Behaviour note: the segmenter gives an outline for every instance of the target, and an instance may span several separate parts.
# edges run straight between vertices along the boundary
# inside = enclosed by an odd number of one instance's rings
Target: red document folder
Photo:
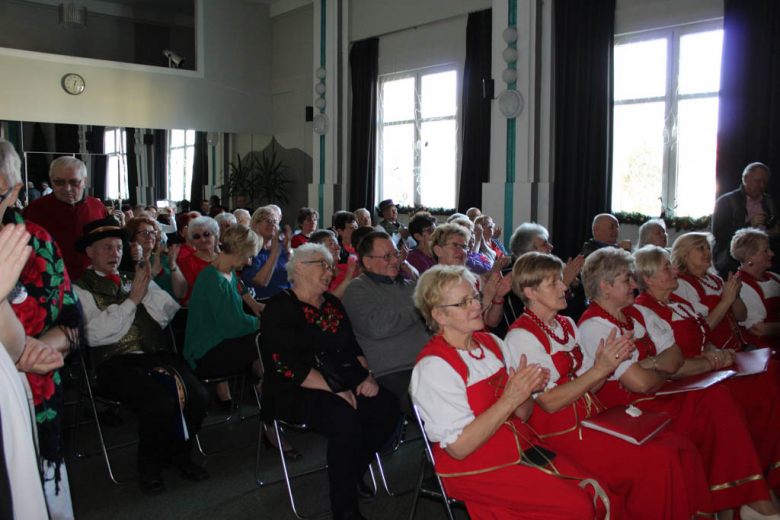
[[[654,436],[670,422],[670,416],[666,412],[642,410],[642,414],[638,417],[633,417],[626,413],[627,406],[622,405],[613,407],[590,418],[582,421],[582,425],[622,439],[636,445],[641,445]]]
[[[699,390],[706,388],[729,378],[737,373],[733,370],[721,370],[723,371],[710,372],[673,381],[666,383],[660,390],[656,392],[656,395],[664,395]]]
[[[751,375],[761,373],[767,370],[771,354],[771,349],[766,348],[745,352],[740,352],[736,353],[735,363],[729,369],[736,371],[736,377]]]

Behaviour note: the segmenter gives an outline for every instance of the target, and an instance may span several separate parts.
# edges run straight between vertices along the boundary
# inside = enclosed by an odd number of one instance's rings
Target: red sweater
[[[81,201],[73,205],[59,201],[52,193],[34,201],[25,208],[22,214],[24,218],[38,224],[50,233],[60,247],[65,265],[71,280],[77,280],[91,264],[91,260],[85,255],[77,252],[75,248],[75,240],[82,235],[83,226],[89,222],[110,216],[107,209],[99,199],[87,196]]]

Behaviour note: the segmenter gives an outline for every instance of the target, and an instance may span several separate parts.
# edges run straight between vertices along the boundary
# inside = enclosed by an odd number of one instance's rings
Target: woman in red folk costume
[[[671,374],[676,373],[685,361],[681,351],[675,343],[673,331],[658,333],[652,340],[648,334],[643,312],[633,305],[636,286],[633,276],[634,258],[621,249],[603,248],[589,256],[583,270],[583,284],[590,303],[579,324],[581,346],[587,363],[595,358],[600,342],[616,331],[619,335],[632,333],[637,347],[631,358],[621,363],[596,396],[607,407],[631,404],[645,410],[663,411],[670,414],[671,422],[668,429],[689,438],[698,450],[704,465],[713,511],[728,511],[766,496],[766,487],[761,479],[761,465],[739,407],[727,387],[718,385],[700,391],[661,396],[654,395]],[[742,518],[755,518],[750,511],[743,511]],[[743,485],[724,485],[747,480]]]
[[[436,334],[420,353],[411,380],[410,393],[425,422],[425,429],[434,446],[435,469],[450,496],[464,501],[472,519],[572,519],[605,518],[608,513],[612,520],[625,518],[623,498],[602,487],[588,471],[563,454],[553,455],[549,447],[525,423],[533,409],[532,393],[545,387],[550,373],[536,364],[527,364],[523,356],[516,370],[504,368],[501,340],[490,334],[481,332],[484,326],[474,276],[461,266],[434,266],[421,276],[415,292],[415,304]]]
[[[672,249],[672,264],[678,272],[678,287],[673,293],[691,304],[696,311],[703,316],[710,330],[708,339],[716,348],[738,351],[743,349],[745,345],[737,322],[745,319],[747,314],[745,306],[740,297],[741,277],[732,272],[726,282],[711,271],[712,263],[712,255],[707,233],[691,232],[677,238]]]
[[[637,308],[641,312],[646,330],[660,352],[668,347],[663,346],[671,332],[674,341],[673,347],[679,348],[685,359],[680,368],[672,374],[671,378],[682,378],[728,367],[733,361],[733,351],[718,349],[708,341],[709,325],[690,303],[676,295],[674,291],[678,286],[677,271],[670,262],[668,252],[655,246],[647,246],[635,252],[636,266],[635,279],[642,291],[636,300]],[[780,395],[777,382],[770,381],[772,374],[768,372],[763,374],[729,379],[720,384],[729,389],[740,408],[754,443],[762,469],[735,482],[729,482],[729,488],[749,487],[754,489],[754,493],[750,494],[750,508],[742,508],[750,513],[757,511],[772,518],[780,518],[777,510],[768,499],[767,487],[772,489],[780,485],[780,409]]]
[[[770,248],[768,236],[764,231],[753,228],[745,228],[736,232],[730,246],[731,255],[741,263],[739,274],[742,284],[740,296],[746,307],[746,316],[740,323],[746,343],[773,349],[773,358],[780,358],[778,346],[780,346],[780,276],[767,270],[772,266],[773,253]]]
[[[663,431],[640,447],[614,436],[582,427],[580,421],[607,409],[593,394],[622,363],[633,356],[634,340],[630,333],[617,336],[615,331],[600,341],[594,357],[584,360],[579,344],[579,332],[571,319],[556,314],[566,308],[565,287],[562,281],[563,263],[555,256],[532,252],[520,256],[513,269],[513,290],[525,303],[525,312],[510,328],[504,343],[504,351],[507,367],[515,367],[523,355],[531,363],[538,363],[552,373],[545,392],[535,395],[535,410],[528,423],[555,451],[571,457],[606,481],[611,488],[626,495],[626,517],[633,519],[691,518],[700,513],[711,513],[711,508],[706,478],[698,451],[687,438],[670,431]]]

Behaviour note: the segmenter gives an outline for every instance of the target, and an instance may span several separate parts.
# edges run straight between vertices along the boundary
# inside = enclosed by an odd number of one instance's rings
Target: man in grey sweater
[[[400,276],[401,254],[385,232],[371,232],[361,239],[357,251],[364,272],[347,285],[343,298],[343,302],[360,346],[365,354],[378,384],[391,391],[398,397],[403,411],[409,411],[408,387],[416,358],[431,336],[413,302],[415,284]]]

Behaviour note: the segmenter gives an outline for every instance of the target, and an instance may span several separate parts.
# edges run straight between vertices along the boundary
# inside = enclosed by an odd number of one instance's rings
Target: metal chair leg
[[[417,483],[414,491],[414,495],[411,509],[409,517],[409,520],[413,520],[416,512],[416,508],[418,503],[424,477],[425,469],[427,460],[424,452],[421,458],[420,469],[419,468]]]

